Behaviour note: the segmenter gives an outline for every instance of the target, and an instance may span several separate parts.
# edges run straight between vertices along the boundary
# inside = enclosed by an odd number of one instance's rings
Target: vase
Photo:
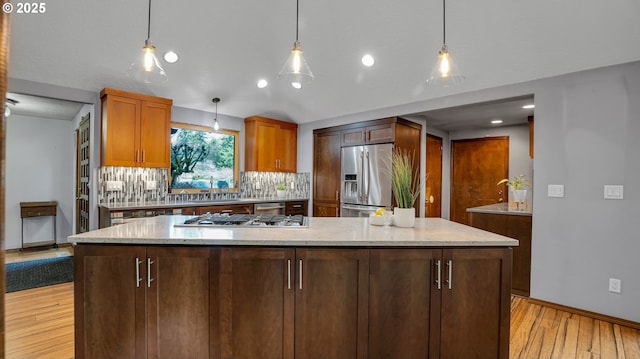
[[[277,193],[277,197],[280,198],[285,198],[286,194],[286,190],[278,190],[276,191]]]
[[[393,219],[395,227],[400,227],[409,228],[414,226],[415,222],[415,208],[402,208],[394,207],[394,214]]]
[[[521,203],[525,202],[527,191],[526,189],[512,189],[513,199],[513,201],[517,203]]]

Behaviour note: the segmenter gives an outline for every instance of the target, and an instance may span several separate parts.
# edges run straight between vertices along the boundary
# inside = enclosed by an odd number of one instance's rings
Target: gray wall
[[[300,125],[298,167],[303,171],[312,171],[313,150],[312,129],[389,116],[405,114],[533,94],[535,99],[535,157],[533,161],[533,240],[531,297],[633,321],[640,322],[640,282],[637,278],[640,271],[640,241],[636,222],[640,207],[640,188],[632,185],[640,182],[640,140],[640,61],[534,81],[423,101]],[[603,200],[603,188],[605,184],[624,184],[624,200]],[[565,184],[565,198],[547,198],[548,184]],[[608,292],[608,278],[622,279],[622,293],[616,294]],[[449,172],[443,167],[443,176]],[[448,147],[448,138],[443,146]]]
[[[57,201],[57,243],[66,243],[66,237],[72,234],[74,218],[75,160],[74,134],[73,122],[15,115],[11,115],[7,120],[6,147],[5,222],[5,249],[21,248],[21,233],[20,202]],[[31,217],[24,220],[24,239],[28,242],[41,242],[53,240],[53,217]]]

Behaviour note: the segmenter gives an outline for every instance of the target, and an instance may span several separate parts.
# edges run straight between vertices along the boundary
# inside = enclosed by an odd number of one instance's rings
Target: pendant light
[[[445,0],[443,0],[443,44],[438,53],[438,60],[429,77],[426,81],[429,85],[435,85],[450,86],[459,84],[463,82],[465,78],[460,72],[450,55],[446,42],[446,31]]]
[[[279,73],[278,78],[284,79],[290,82],[293,87],[298,89],[302,87],[302,84],[313,80],[314,76],[306,62],[303,56],[298,37],[299,0],[296,0],[296,36],[292,51],[290,55]]]
[[[214,123],[213,127],[214,131],[218,131],[220,127],[219,124],[217,117],[218,112],[217,105],[220,101],[220,98],[216,98],[218,97],[212,99],[212,102],[216,104],[216,108],[215,113]]]
[[[167,76],[158,59],[155,53],[155,48],[150,39],[150,29],[151,7],[151,0],[149,0],[148,11],[148,25],[147,38],[143,47],[141,55],[132,65],[132,72],[137,80],[147,83],[163,83],[168,80]]]

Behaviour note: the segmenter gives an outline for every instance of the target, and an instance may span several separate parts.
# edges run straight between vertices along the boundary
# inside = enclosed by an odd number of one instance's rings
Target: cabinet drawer
[[[40,207],[25,207],[21,208],[21,217],[25,218],[26,217],[52,216],[56,216],[56,207],[52,206],[44,206]]]
[[[308,201],[295,201],[291,202],[286,202],[285,207],[285,215],[300,215],[307,216],[308,214]]]

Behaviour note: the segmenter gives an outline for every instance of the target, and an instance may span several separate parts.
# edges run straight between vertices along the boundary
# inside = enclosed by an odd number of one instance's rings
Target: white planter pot
[[[513,195],[513,201],[519,203],[524,203],[526,198],[527,190],[525,189],[512,189],[511,191]]]
[[[409,228],[414,226],[415,222],[415,208],[401,208],[395,207],[394,209],[393,222],[396,227],[402,227]]]
[[[277,193],[277,197],[280,198],[285,198],[286,194],[286,190],[278,190],[276,191]]]

